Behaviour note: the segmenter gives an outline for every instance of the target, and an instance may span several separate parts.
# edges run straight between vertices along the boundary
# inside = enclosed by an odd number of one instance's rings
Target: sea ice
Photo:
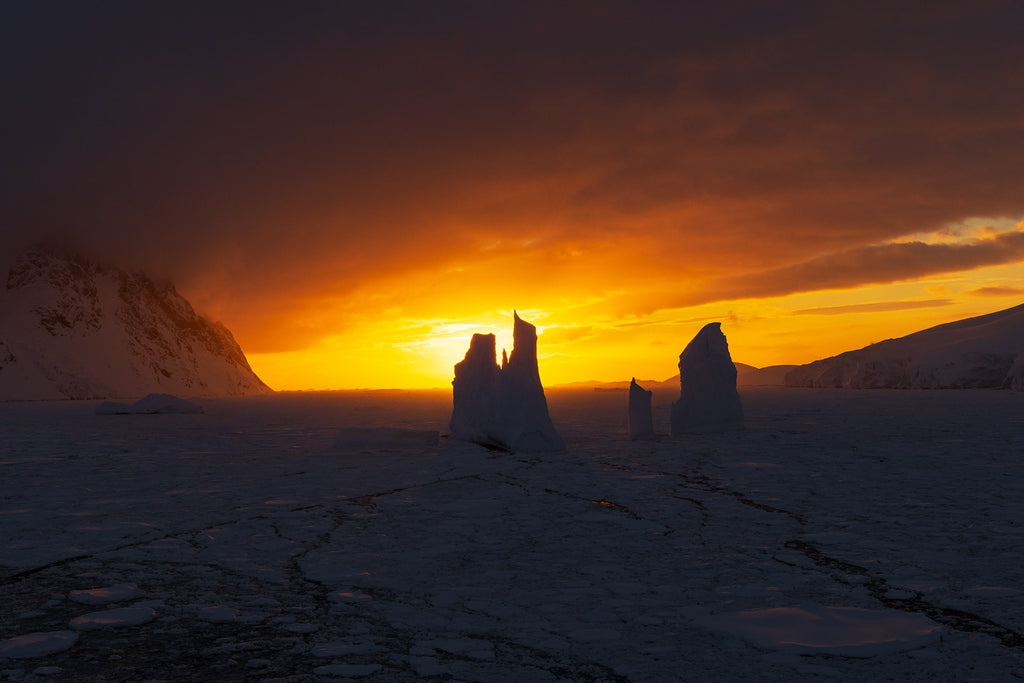
[[[333,449],[341,451],[390,451],[415,450],[437,446],[439,442],[439,432],[435,430],[416,430],[412,429],[376,427],[360,428],[353,427],[340,430],[333,443]]]
[[[653,392],[643,389],[633,377],[629,389],[628,409],[629,413],[629,435],[631,440],[649,440],[655,438],[651,403]]]
[[[89,613],[73,619],[69,623],[70,628],[81,631],[126,626],[140,625],[150,622],[155,616],[155,612],[152,608],[143,606],[116,608]]]
[[[464,360],[456,364],[453,382],[453,411],[449,426],[453,438],[511,451],[539,452],[564,450],[565,446],[552,423],[540,378],[537,357],[537,335],[535,326],[514,315],[513,350],[499,368],[496,362],[495,335],[474,334]]]
[[[10,658],[15,659],[39,657],[63,651],[73,646],[77,642],[79,635],[76,631],[62,631],[33,633],[15,637],[0,641],[0,658]]]
[[[672,435],[677,436],[688,433],[725,431],[743,426],[743,410],[736,387],[737,371],[730,355],[726,338],[720,328],[721,323],[716,322],[705,325],[681,353],[679,363],[681,391],[679,400],[672,405],[671,424]]]
[[[213,623],[227,623],[236,621],[240,615],[237,609],[227,606],[217,605],[219,606],[208,606],[200,608],[198,612],[198,616],[201,620]]]
[[[5,487],[0,512],[0,640],[66,627],[68,619],[93,610],[66,599],[73,590],[138,585],[157,614],[151,625],[84,632],[67,655],[14,660],[25,640],[4,643],[0,667],[26,679],[41,664],[61,666],[60,679],[284,679],[324,671],[352,677],[373,667],[368,680],[402,680],[435,671],[459,680],[820,680],[1013,680],[1020,667],[1024,475],[1018,432],[1022,395],[1011,392],[870,392],[757,388],[742,393],[746,429],[713,436],[648,442],[640,450],[628,440],[624,393],[586,389],[547,391],[552,418],[572,436],[570,449],[556,458],[481,457],[479,447],[445,438],[435,447],[324,458],[339,427],[404,427],[435,430],[449,420],[452,395],[446,392],[297,394],[203,401],[210,420],[102,419],[69,402],[0,404],[0,459]],[[654,405],[655,417],[669,418],[669,406]]]
[[[128,414],[200,414],[204,412],[203,408],[196,404],[169,394],[154,393],[146,396],[133,404],[129,404],[114,402],[103,402],[96,408],[95,413],[99,415]]]
[[[100,605],[134,599],[143,596],[145,593],[133,584],[121,584],[113,586],[100,588],[70,591],[69,598],[73,601],[81,604],[92,605]]]
[[[703,620],[704,625],[714,630],[732,633],[746,638],[761,647],[840,655],[865,657],[917,647],[937,639],[943,628],[924,615],[886,609],[867,609],[851,607],[805,604],[798,607],[781,607],[714,614]]]

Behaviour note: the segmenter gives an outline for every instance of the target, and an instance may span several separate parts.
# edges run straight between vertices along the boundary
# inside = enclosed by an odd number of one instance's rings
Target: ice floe
[[[169,394],[154,393],[148,395],[132,404],[113,402],[103,402],[95,409],[95,413],[99,415],[146,414],[200,414],[204,412],[202,406]]]

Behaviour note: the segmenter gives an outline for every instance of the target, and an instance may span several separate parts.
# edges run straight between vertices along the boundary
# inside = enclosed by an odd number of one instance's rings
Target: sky
[[[541,376],[545,383],[672,377],[681,350],[706,322],[721,321],[734,359],[754,366],[803,363],[940,323],[1006,308],[1024,302],[1024,4],[1017,2],[414,2],[32,2],[5,3],[0,29],[2,243],[7,260],[33,243],[61,243],[97,260],[171,279],[198,311],[230,328],[259,376],[276,389],[446,386],[473,333],[497,333],[499,346],[511,347],[512,310],[538,326]]]

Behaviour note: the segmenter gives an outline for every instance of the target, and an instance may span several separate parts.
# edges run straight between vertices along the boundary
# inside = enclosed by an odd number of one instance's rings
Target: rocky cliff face
[[[787,386],[863,389],[880,388],[936,389],[997,388],[1024,391],[1024,305],[990,314],[962,320],[931,328],[900,338],[892,339],[795,368],[785,375]]]
[[[170,283],[158,283],[141,273],[129,273],[59,252],[36,249],[20,257],[10,269],[0,292],[0,400],[130,398],[156,392],[195,396],[238,395],[271,392],[256,375],[229,331],[223,326],[200,317]]]

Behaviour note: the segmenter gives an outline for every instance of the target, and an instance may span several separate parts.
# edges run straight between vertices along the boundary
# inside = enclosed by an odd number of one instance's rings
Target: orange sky
[[[14,8],[0,29],[0,70],[12,105],[2,111],[4,238],[10,254],[39,239],[64,243],[100,260],[170,278],[199,311],[230,327],[259,375],[276,389],[446,386],[473,332],[494,332],[508,346],[513,308],[537,325],[544,382],[671,377],[680,351],[705,322],[721,321],[735,360],[755,365],[800,363],[947,321],[1005,308],[1024,301],[1024,193],[1019,160],[1024,157],[1024,5],[1012,2],[716,3],[569,2],[563,3],[284,3],[255,0],[238,8],[200,3]]]
[[[517,276],[491,282],[485,275],[511,267],[500,255],[488,264],[398,275],[371,283],[354,297],[314,302],[316,315],[345,321],[344,328],[298,350],[248,354],[253,367],[272,387],[290,389],[353,387],[436,387],[450,383],[453,364],[462,358],[473,332],[495,332],[500,346],[511,348],[511,308],[492,307],[492,301],[529,301],[532,305],[518,307],[520,314],[538,325],[542,378],[549,384],[588,380],[612,381],[632,377],[664,380],[674,374],[679,352],[706,322],[721,320],[735,360],[758,366],[809,361],[935,325],[1016,305],[1024,298],[1024,269],[1017,263],[930,274],[923,260],[930,249],[983,249],[994,241],[1024,238],[1024,225],[1004,226],[1002,232],[990,235],[985,229],[965,230],[963,236],[937,235],[917,244],[922,252],[913,263],[925,274],[895,282],[885,282],[890,276],[878,274],[877,281],[841,288],[802,287],[774,270],[766,273],[762,296],[757,296],[758,273],[735,278],[744,294],[717,294],[717,282],[694,280],[680,292],[676,282],[613,268],[575,271],[570,263],[553,273],[539,256],[536,265],[519,255],[515,261],[522,270]],[[831,278],[842,280],[840,261],[859,259],[851,253],[826,258]],[[908,243],[897,243],[877,251],[902,251]],[[813,260],[797,271],[814,270]],[[679,306],[686,299],[701,303]]]

